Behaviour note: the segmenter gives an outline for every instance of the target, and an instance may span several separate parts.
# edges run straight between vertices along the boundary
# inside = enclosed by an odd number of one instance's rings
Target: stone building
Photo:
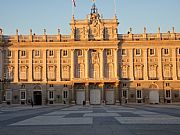
[[[98,12],[98,10],[94,4],[89,15],[83,20],[78,20],[73,17],[70,23],[71,31],[71,35],[62,35],[59,29],[57,35],[47,35],[44,28],[44,35],[36,35],[30,30],[30,35],[20,35],[16,29],[16,35],[4,35],[1,29],[0,31],[0,82],[1,86],[0,95],[0,103],[5,102],[9,104],[29,104],[32,99],[36,105],[47,104],[83,104],[84,101],[87,104],[103,104],[136,103],[163,103],[171,103],[180,102],[180,33],[175,33],[174,27],[171,32],[165,33],[161,33],[159,28],[157,34],[146,33],[146,27],[142,34],[133,34],[131,27],[128,34],[118,34],[118,20],[116,16],[112,19],[103,19]]]

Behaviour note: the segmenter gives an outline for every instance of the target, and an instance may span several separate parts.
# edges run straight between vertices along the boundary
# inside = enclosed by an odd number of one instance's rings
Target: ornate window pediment
[[[21,66],[20,68],[19,77],[20,75],[20,80],[25,81],[27,81],[28,73],[28,66]]]

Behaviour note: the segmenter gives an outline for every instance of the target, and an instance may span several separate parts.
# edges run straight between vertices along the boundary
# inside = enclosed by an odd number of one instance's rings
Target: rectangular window
[[[52,57],[54,56],[54,51],[53,50],[49,50],[49,56]]]
[[[155,54],[155,49],[149,49],[149,52],[150,56],[154,56]]]
[[[141,83],[137,83],[137,87],[140,87],[141,85]]]
[[[128,55],[127,54],[127,53],[126,49],[122,49],[121,52],[122,56]]]
[[[22,57],[26,57],[26,51],[21,51],[21,55]]]
[[[137,89],[136,94],[137,99],[142,99],[142,90],[138,90]]]
[[[135,54],[136,56],[140,56],[141,54],[141,49],[135,49]]]
[[[64,98],[68,98],[68,92],[67,91],[63,91],[63,96]]]
[[[7,57],[12,57],[12,51],[8,50],[7,51]]]
[[[82,56],[83,55],[82,50],[78,50],[77,52],[77,56]]]
[[[112,50],[111,49],[107,49],[107,53],[106,51],[107,55],[107,56],[111,56],[112,54]]]
[[[168,55],[169,53],[169,49],[163,49],[163,53],[164,55]]]
[[[165,96],[167,99],[171,99],[171,90],[166,90],[165,92]]]
[[[123,87],[127,87],[126,83],[123,83]]]
[[[55,86],[53,84],[49,84],[49,87],[52,88]]]
[[[128,99],[128,90],[123,90],[122,92],[122,96],[126,99]]]
[[[63,50],[63,54],[64,58],[66,56],[68,56],[68,51],[67,50]]]
[[[34,55],[35,57],[39,57],[40,55],[40,51],[38,50],[34,50]]]
[[[52,99],[50,100],[54,99],[54,92],[53,91],[49,91],[49,99]]]
[[[170,83],[166,83],[166,87],[170,86]]]
[[[22,100],[26,100],[26,92],[25,91],[21,91],[20,94],[20,99]]]

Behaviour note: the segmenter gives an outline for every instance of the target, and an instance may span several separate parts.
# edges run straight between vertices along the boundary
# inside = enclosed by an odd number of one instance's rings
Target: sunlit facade
[[[1,82],[0,99],[1,103],[5,102],[9,104],[29,104],[32,99],[36,105],[49,104],[83,104],[83,100],[87,104],[117,104],[132,103],[159,104],[180,102],[180,33],[175,33],[174,27],[171,32],[165,33],[161,33],[159,28],[157,33],[151,34],[146,32],[146,27],[142,34],[133,34],[132,29],[126,34],[118,34],[118,21],[116,16],[111,19],[103,19],[99,14],[95,5],[92,6],[91,13],[83,20],[78,20],[73,17],[70,23],[71,31],[71,35],[62,35],[59,29],[57,35],[47,35],[45,29],[43,35],[36,35],[30,30],[30,35],[20,35],[16,29],[16,35],[5,35],[0,30],[0,78]]]

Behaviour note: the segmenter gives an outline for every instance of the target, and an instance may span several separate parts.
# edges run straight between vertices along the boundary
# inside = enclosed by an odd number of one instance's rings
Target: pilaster
[[[143,60],[144,62],[144,80],[148,80],[148,64],[147,53],[147,49],[144,49],[143,53],[144,52]]]
[[[60,50],[57,50],[57,74],[56,78],[57,82],[60,82],[61,78],[60,80]]]
[[[118,65],[118,61],[117,56],[118,49],[114,49],[114,76],[117,80],[118,75],[118,71],[116,70],[118,70],[118,66],[116,65]]]
[[[74,78],[74,49],[71,49],[71,80],[75,79]]]
[[[160,47],[158,50],[158,72],[159,80],[162,80],[162,71],[163,73],[162,68],[162,49]]]
[[[105,94],[104,87],[104,83],[102,83],[98,86],[101,88],[101,96],[102,102],[100,102],[104,104],[105,102]]]
[[[90,98],[89,93],[90,95],[89,88],[89,84],[87,82],[85,85],[85,95],[86,105],[89,105],[90,103]]]
[[[133,55],[133,49],[132,49],[128,52],[130,52],[129,56],[130,70],[130,79],[133,80],[134,80],[134,62],[133,58],[134,60]]]
[[[19,79],[19,68],[18,70],[19,64],[18,63],[19,59],[18,52],[20,51],[16,50],[15,51],[15,61],[14,74],[14,82],[18,82],[19,81],[18,77]]]
[[[47,61],[47,51],[45,50],[43,50],[43,81],[47,81],[47,63],[46,65]]]
[[[172,51],[172,57],[173,69],[172,68],[173,72],[173,80],[177,80],[177,68],[176,55],[176,48],[173,48]]]
[[[85,78],[88,79],[89,77],[89,65],[88,58],[89,60],[88,51],[90,50],[86,49],[85,50]]]
[[[115,100],[116,104],[120,104],[120,96],[119,87],[119,83],[115,83],[114,90],[115,88]]]
[[[103,58],[104,54],[103,56],[104,52],[104,49],[100,49],[100,78],[103,79],[104,77],[104,56]]]
[[[33,68],[32,63],[32,50],[29,50],[29,71],[28,78],[28,82],[32,82],[32,74],[34,73],[33,70],[32,66]]]

